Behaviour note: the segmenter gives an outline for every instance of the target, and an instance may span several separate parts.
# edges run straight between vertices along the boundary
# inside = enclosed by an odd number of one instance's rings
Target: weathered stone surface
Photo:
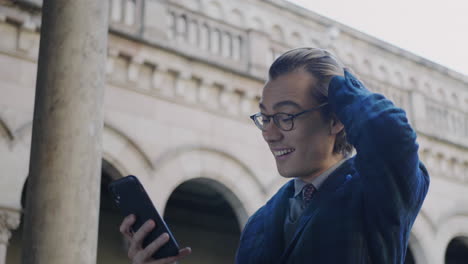
[[[134,10],[145,14],[142,24],[127,25],[130,19],[125,20],[126,5],[120,6],[123,16],[112,21],[109,35],[106,97],[104,102],[105,124],[103,137],[104,159],[117,168],[122,175],[137,174],[148,188],[158,207],[162,209],[176,187],[185,181],[201,176],[215,180],[228,188],[240,203],[232,202],[239,216],[252,213],[285,182],[277,173],[273,159],[259,132],[247,117],[258,110],[258,101],[268,68],[273,59],[285,50],[302,45],[331,49],[362,78],[370,89],[384,94],[406,110],[412,124],[417,129],[421,158],[429,169],[432,179],[429,194],[412,232],[410,246],[417,263],[442,264],[446,247],[455,236],[468,236],[468,140],[468,78],[410,53],[283,1],[176,1],[146,0],[144,10]],[[3,170],[0,197],[0,205],[20,209],[21,190],[28,174],[28,165],[31,129],[35,62],[31,49],[37,46],[38,33],[32,27],[10,21],[36,21],[29,12],[10,8],[0,9],[0,33],[0,81],[2,85],[0,103],[0,166]],[[142,1],[136,1],[135,7],[141,6]],[[239,217],[241,224],[246,218]]]

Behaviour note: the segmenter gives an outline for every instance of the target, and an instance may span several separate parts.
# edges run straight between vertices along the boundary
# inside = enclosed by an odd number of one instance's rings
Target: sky
[[[287,0],[289,1],[346,25],[418,55],[468,76],[468,0],[335,0]]]

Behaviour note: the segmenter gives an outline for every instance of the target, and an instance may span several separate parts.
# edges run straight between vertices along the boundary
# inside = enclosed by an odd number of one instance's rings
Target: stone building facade
[[[384,94],[405,110],[418,135],[421,158],[428,167],[431,177],[429,193],[411,233],[407,263],[428,264],[467,263],[468,247],[468,77],[283,0],[110,0],[107,81],[104,109],[103,161],[98,263],[126,263],[125,243],[117,230],[121,218],[109,200],[105,185],[111,180],[130,174],[138,175],[158,208],[164,215],[180,243],[192,246],[195,254],[183,263],[231,263],[241,230],[250,215],[266,201],[286,181],[277,174],[272,155],[248,116],[256,111],[269,64],[280,54],[290,48],[306,46],[330,49],[361,77],[370,89]],[[41,0],[5,0],[0,2],[0,166],[2,170],[0,189],[0,263],[18,263],[21,250],[22,214],[28,172],[39,37]]]

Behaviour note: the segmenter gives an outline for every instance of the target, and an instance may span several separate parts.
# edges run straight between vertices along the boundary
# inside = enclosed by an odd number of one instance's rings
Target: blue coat
[[[329,102],[333,110],[344,125],[348,140],[356,149],[357,154],[342,165],[330,175],[317,192],[299,220],[300,224],[290,244],[284,246],[283,231],[285,218],[288,211],[288,200],[294,195],[294,185],[292,180],[287,183],[262,207],[249,219],[243,231],[235,262],[240,264],[285,263],[338,264],[353,263],[403,263],[405,257],[410,231],[428,190],[429,178],[427,171],[419,159],[415,133],[409,125],[405,112],[383,96],[369,91],[351,73],[345,72],[345,77],[337,76],[331,80],[329,88]]]

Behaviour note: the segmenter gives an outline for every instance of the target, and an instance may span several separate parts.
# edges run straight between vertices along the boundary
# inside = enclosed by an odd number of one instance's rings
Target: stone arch
[[[128,174],[131,172],[140,175],[147,175],[153,168],[151,161],[144,151],[132,140],[121,131],[106,122],[103,131],[103,158],[113,164],[120,172]],[[26,181],[28,174],[28,166],[31,142],[32,122],[27,122],[18,129],[17,135],[12,142],[13,143],[10,147],[12,153],[6,157],[13,157],[15,162],[7,162],[7,164],[17,165],[19,159],[25,163],[15,167],[14,174],[19,176],[14,178],[15,185],[17,190],[10,192],[17,194],[14,199],[7,201],[15,208],[20,207],[21,201],[21,191]]]
[[[154,169],[153,165],[148,155],[131,139],[123,132],[119,130],[114,126],[105,122],[103,132],[103,158],[112,164],[119,171],[123,174],[130,174],[130,172],[138,175],[143,174],[147,175],[149,171]]]
[[[102,159],[101,180],[101,189],[99,203],[99,217],[98,240],[98,251],[96,263],[112,263],[117,264],[124,263],[125,259],[127,259],[127,251],[126,244],[124,237],[118,233],[119,226],[123,218],[120,212],[114,203],[108,190],[108,186],[110,182],[123,176],[122,172],[117,169],[114,164],[105,158]]]
[[[434,248],[446,249],[451,241],[455,238],[460,237],[468,237],[468,215],[464,214],[453,214],[447,217],[444,217],[438,226],[439,227],[436,238],[436,244]],[[444,263],[445,255],[445,250],[441,250],[438,252],[433,253],[439,255],[435,256],[435,263]]]
[[[186,146],[173,149],[161,155],[161,158],[155,162],[155,170],[152,177],[146,180],[150,195],[154,201],[159,201],[156,205],[161,211],[164,211],[165,206],[172,192],[182,183],[192,179],[201,178],[207,178],[218,182],[231,191],[239,201],[240,207],[235,208],[239,223],[243,226],[251,214],[262,205],[266,197],[266,191],[254,174],[243,162],[231,155],[223,151],[201,146]]]
[[[426,251],[432,246],[429,243],[434,240],[434,233],[435,227],[428,217],[424,210],[421,210],[412,228],[411,232],[408,246],[412,253],[415,263],[420,264],[427,263],[430,258],[430,252]]]
[[[7,195],[2,197],[2,205],[14,209],[21,210],[21,201],[22,193],[29,171],[29,164],[31,143],[32,122],[29,121],[20,126],[16,131],[7,126],[6,122],[0,120],[0,131],[3,130],[0,134],[6,134],[6,136],[1,136],[0,143],[0,152],[4,153],[2,170],[6,177],[8,184],[4,184],[0,185],[0,193],[6,193]],[[8,191],[4,191],[3,188],[8,188]]]
[[[271,35],[273,39],[280,42],[284,42],[285,38],[284,33],[284,31],[281,26],[280,26],[276,24],[272,27],[271,31]]]
[[[461,237],[456,237],[451,240],[448,245],[445,254],[445,263],[448,264],[465,264],[468,259],[468,236],[459,236]]]
[[[175,235],[181,244],[196,246],[197,254],[190,257],[193,263],[227,263],[232,261],[235,257],[235,253],[238,246],[241,232],[243,225],[240,224],[239,219],[236,213],[242,205],[232,191],[219,181],[208,178],[194,178],[180,184],[172,193],[167,203],[163,214],[174,235]]]
[[[178,186],[174,190],[178,189],[181,185],[188,184],[195,182],[206,186],[215,190],[220,193],[233,209],[234,212],[236,213],[237,219],[243,219],[248,217],[244,208],[241,202],[231,190],[218,180],[213,179],[209,177],[198,177],[200,178],[195,178],[185,181]],[[244,225],[240,225],[239,227],[240,231]]]

